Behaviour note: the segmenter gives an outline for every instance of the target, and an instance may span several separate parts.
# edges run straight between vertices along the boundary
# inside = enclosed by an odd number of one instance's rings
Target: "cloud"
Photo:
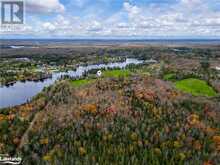
[[[89,22],[86,28],[87,31],[94,32],[101,31],[102,30],[102,26],[100,22],[96,21],[91,21],[93,22]]]
[[[124,28],[128,28],[129,26],[130,25],[125,22],[119,22],[117,25],[117,27],[123,29]]]
[[[218,29],[220,29],[219,19],[220,15],[220,12],[213,11],[208,7],[207,1],[199,0],[181,0],[180,2],[171,6],[163,8],[165,6],[159,6],[155,5],[145,6],[140,6],[132,5],[131,3],[125,2],[123,6],[128,16],[128,24],[130,24],[128,30],[129,34],[139,35],[146,36],[150,35],[161,36],[166,35],[171,36],[175,35],[180,36],[200,36],[209,35],[220,36]]]
[[[132,5],[130,3],[126,2],[124,2],[123,6],[126,11],[130,14],[134,15],[140,13],[140,8],[136,7],[138,6]]]
[[[201,4],[203,2],[200,0],[181,0],[181,4],[182,3],[186,5],[190,6],[198,4]]]
[[[44,24],[43,22],[43,29],[47,31],[51,31],[50,32],[55,30],[56,28],[53,24],[49,22],[45,22]]]
[[[109,15],[104,16],[97,14],[100,10],[99,6],[94,10],[88,10],[85,15],[77,16],[66,10],[64,6],[57,0],[46,0],[42,3],[41,0],[36,1],[30,0],[26,0],[35,4],[35,8],[39,10],[44,10],[45,12],[64,11],[63,13],[59,13],[45,21],[39,17],[40,21],[32,20],[29,25],[28,35],[32,31],[33,34],[37,34],[43,36],[50,36],[73,37],[71,36],[99,37],[103,36],[108,37],[127,37],[134,36],[138,37],[161,36],[201,36],[199,37],[208,36],[220,36],[220,12],[212,9],[210,3],[204,0],[180,0],[176,3],[168,5],[153,4],[143,5],[127,2],[123,2],[120,9]],[[79,3],[85,7],[88,0],[73,0]],[[45,5],[45,9],[40,6],[44,4],[50,4],[47,6]],[[52,1],[53,5],[47,2]],[[106,0],[98,0],[102,2]]]
[[[65,9],[64,5],[59,2],[59,0],[26,0],[26,10],[29,12],[40,13],[38,14],[45,13],[60,13],[65,11]]]

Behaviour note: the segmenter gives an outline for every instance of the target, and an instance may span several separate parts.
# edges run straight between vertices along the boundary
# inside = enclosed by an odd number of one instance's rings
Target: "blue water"
[[[39,82],[30,81],[22,82],[18,81],[12,86],[7,87],[5,86],[0,87],[0,108],[10,107],[12,106],[19,105],[25,103],[33,97],[43,90],[43,88],[53,84],[53,83],[64,75],[68,75],[72,77],[79,77],[83,75],[83,73],[92,69],[110,68],[114,68],[116,67],[121,68],[125,68],[127,65],[132,64],[139,64],[143,62],[143,61],[135,59],[126,59],[126,61],[124,62],[111,63],[107,64],[92,65],[84,66],[80,66],[74,71],[63,72],[55,73],[52,74],[52,78],[44,80],[43,82],[39,81]]]

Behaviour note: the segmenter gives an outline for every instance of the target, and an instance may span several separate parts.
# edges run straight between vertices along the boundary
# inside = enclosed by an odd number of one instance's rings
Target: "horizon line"
[[[139,41],[148,40],[219,40],[220,42],[220,38],[33,38],[29,37],[31,38],[0,38],[0,40],[132,40],[130,41],[135,40],[141,40]]]

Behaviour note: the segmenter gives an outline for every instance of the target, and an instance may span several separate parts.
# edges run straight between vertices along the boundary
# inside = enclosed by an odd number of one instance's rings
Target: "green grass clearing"
[[[71,83],[73,86],[78,87],[85,85],[86,85],[93,82],[95,80],[93,79],[82,79],[78,80],[72,80]]]
[[[113,77],[117,78],[123,76],[121,77],[126,77],[130,75],[132,73],[129,70],[125,69],[125,70],[123,69],[119,70],[121,69],[118,69],[114,70],[109,70],[103,71],[102,76],[102,77],[106,78],[104,77]],[[73,86],[78,87],[85,85],[86,85],[95,81],[95,79],[81,79],[79,80],[72,80],[71,83]]]
[[[132,73],[127,69],[117,69],[115,70],[109,70],[103,71],[103,77],[116,77],[117,78],[122,76],[123,77],[127,77]]]
[[[205,81],[193,78],[188,78],[190,79],[186,79],[176,82],[175,84],[176,88],[185,92],[190,93],[195,96],[216,96],[217,94],[212,87],[208,85]]]

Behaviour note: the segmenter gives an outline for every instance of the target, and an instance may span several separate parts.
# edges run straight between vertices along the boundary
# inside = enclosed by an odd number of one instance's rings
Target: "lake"
[[[17,82],[12,86],[7,87],[5,86],[0,87],[0,108],[2,108],[14,106],[22,104],[32,99],[32,97],[36,95],[43,90],[43,88],[53,84],[56,80],[60,79],[63,75],[67,75],[71,77],[81,77],[85,72],[93,69],[110,68],[116,68],[114,67],[125,68],[127,65],[132,64],[139,64],[144,62],[142,60],[132,59],[130,58],[123,62],[119,62],[106,64],[102,64],[83,66],[79,66],[75,71],[61,72],[56,73],[56,72],[53,73],[51,78],[46,79],[43,81],[36,82],[32,81],[21,82],[19,81]]]

